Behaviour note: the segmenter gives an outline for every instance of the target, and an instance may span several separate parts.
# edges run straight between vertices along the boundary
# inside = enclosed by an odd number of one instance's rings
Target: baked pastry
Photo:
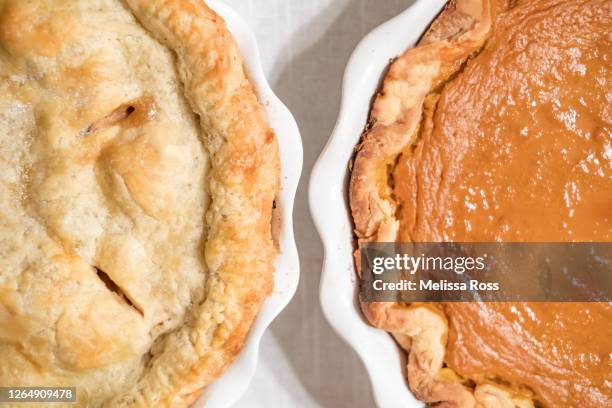
[[[200,0],[1,0],[0,5],[1,82],[0,119],[0,386],[74,386],[79,407],[182,407],[191,405],[203,388],[220,375],[240,351],[252,323],[262,303],[273,287],[273,267],[276,251],[271,232],[272,204],[279,187],[279,157],[275,136],[245,72],[239,50],[223,20]]]
[[[359,246],[369,242],[489,242],[612,241],[612,102],[610,94],[612,35],[612,0],[454,0],[449,2],[416,46],[392,62],[373,105],[369,124],[357,149],[350,182],[350,204]],[[608,303],[481,303],[413,304],[362,302],[363,313],[373,325],[391,332],[408,355],[407,372],[410,388],[420,400],[450,407],[600,407],[612,405],[612,305]]]

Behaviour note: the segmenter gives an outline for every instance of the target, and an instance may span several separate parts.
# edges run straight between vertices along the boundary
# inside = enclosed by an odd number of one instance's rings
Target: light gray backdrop
[[[374,406],[369,380],[363,366],[354,352],[340,340],[329,326],[321,312],[318,300],[318,289],[322,258],[322,246],[311,220],[307,203],[307,189],[311,168],[333,129],[339,107],[343,71],[351,52],[363,36],[378,25],[403,11],[414,0],[224,0],[235,10],[242,15],[254,30],[258,41],[265,71],[273,89],[293,113],[301,130],[304,146],[304,170],[297,197],[294,220],[298,247],[301,259],[301,281],[295,298],[264,336],[257,373],[248,391],[236,407],[241,408],[299,408],[304,407],[357,408]]]

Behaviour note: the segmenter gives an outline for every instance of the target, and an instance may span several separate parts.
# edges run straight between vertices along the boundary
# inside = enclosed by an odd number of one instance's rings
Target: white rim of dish
[[[293,209],[295,196],[302,169],[303,157],[302,141],[296,121],[288,109],[272,90],[265,77],[255,36],[248,24],[235,12],[220,0],[206,0],[207,4],[225,20],[229,30],[237,41],[245,63],[245,68],[250,79],[257,90],[259,98],[266,111],[270,125],[277,134],[280,151],[282,172],[281,177],[281,189],[276,203],[280,210],[282,223],[279,237],[280,253],[276,260],[274,277],[275,285],[273,292],[259,311],[241,353],[221,377],[207,387],[193,406],[195,408],[226,408],[235,404],[246,391],[255,373],[261,339],[266,329],[287,305],[295,293],[299,280],[299,260],[293,230]]]
[[[310,210],[323,243],[325,252],[320,289],[320,303],[326,318],[335,330],[360,356],[369,374],[375,399],[379,407],[386,408],[424,406],[411,394],[405,379],[405,357],[389,334],[367,324],[362,315],[357,299],[357,280],[352,253],[354,249],[353,228],[349,210],[347,187],[348,183],[348,165],[368,119],[371,100],[378,88],[380,79],[390,60],[396,57],[415,44],[446,2],[446,0],[418,0],[403,12],[372,31],[358,45],[350,58],[344,75],[340,113],[333,133],[313,169],[309,188]]]

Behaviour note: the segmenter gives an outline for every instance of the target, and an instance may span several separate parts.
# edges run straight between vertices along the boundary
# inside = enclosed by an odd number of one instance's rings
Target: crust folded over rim
[[[239,353],[258,310],[273,288],[273,264],[276,252],[271,234],[272,203],[279,188],[279,153],[274,133],[268,126],[264,112],[243,69],[243,62],[236,44],[222,19],[200,0],[124,0],[142,25],[164,45],[176,53],[180,76],[193,111],[198,114],[205,145],[211,157],[211,170],[209,184],[211,203],[206,216],[208,232],[205,253],[209,270],[205,300],[200,305],[194,305],[183,326],[165,338],[138,383],[106,404],[110,406],[153,406],[184,407],[193,403],[204,387],[220,375]]]
[[[350,182],[350,204],[359,246],[371,242],[396,242],[398,235],[399,221],[396,217],[397,203],[393,195],[389,171],[404,148],[415,141],[418,136],[428,98],[436,98],[436,89],[461,68],[462,64],[485,44],[491,29],[496,7],[495,0],[451,0],[423,37],[417,46],[408,50],[392,63],[374,102],[368,127],[357,150]],[[448,323],[443,313],[430,305],[371,302],[362,302],[361,306],[364,314],[371,324],[392,333],[402,348],[409,354],[407,372],[410,387],[418,398],[429,403],[439,403],[439,407],[533,407],[532,400],[516,395],[498,384],[479,384],[473,389],[464,385],[461,379],[451,369],[443,367],[448,331]],[[358,273],[360,269],[359,249],[355,254]]]

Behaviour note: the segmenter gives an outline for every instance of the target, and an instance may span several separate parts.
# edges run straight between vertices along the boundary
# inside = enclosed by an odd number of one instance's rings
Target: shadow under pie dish
[[[0,1],[0,37],[3,73],[0,121],[4,130],[0,150],[2,157],[0,260],[0,384],[4,386],[75,386],[80,406],[187,406],[193,402],[205,386],[218,377],[239,353],[252,322],[272,287],[276,251],[271,232],[273,201],[279,188],[279,162],[277,142],[251,85],[245,76],[239,51],[223,20],[200,1]]]
[[[372,106],[369,124],[357,149],[350,181],[350,206],[358,242],[491,242],[612,241],[612,143],[609,93],[612,1],[450,1],[416,46],[392,62]],[[407,374],[410,388],[421,401],[449,406],[503,406],[598,407],[612,404],[611,363],[612,308],[609,303],[409,304],[361,302],[362,311],[370,323],[391,333],[408,355]]]

